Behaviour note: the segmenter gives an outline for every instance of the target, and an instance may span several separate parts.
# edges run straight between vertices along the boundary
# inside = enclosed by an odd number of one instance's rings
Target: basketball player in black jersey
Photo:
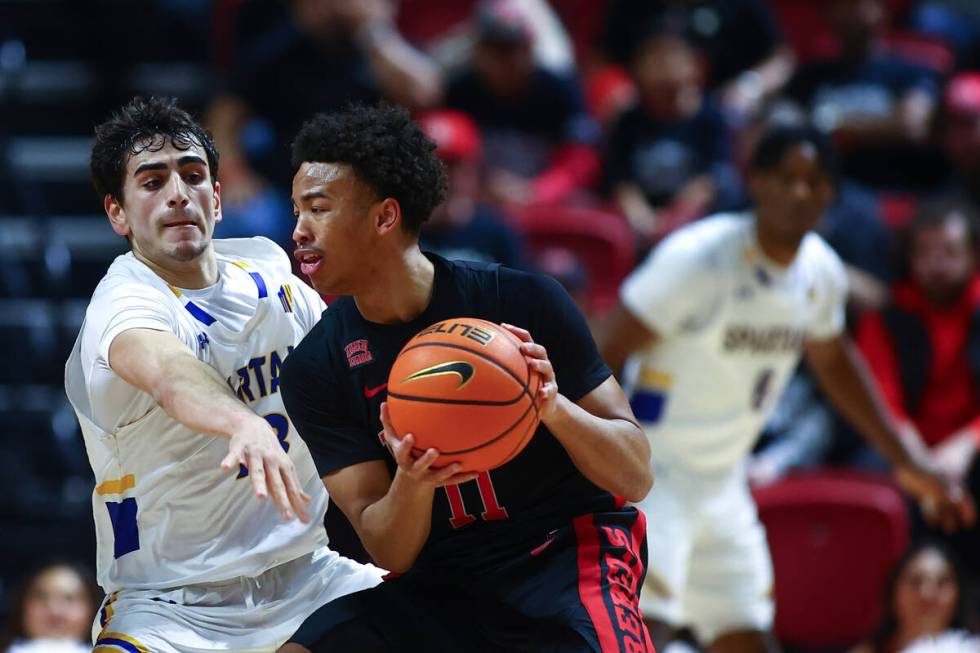
[[[402,109],[357,107],[340,114],[316,117],[304,126],[293,143],[296,258],[318,292],[340,296],[284,364],[281,389],[289,416],[308,445],[332,500],[344,511],[375,563],[401,575],[373,593],[397,592],[398,608],[366,608],[371,614],[353,620],[392,650],[618,652],[653,652],[637,604],[646,565],[644,516],[623,502],[642,499],[652,486],[648,444],[620,388],[599,355],[581,314],[559,284],[550,278],[492,265],[447,260],[418,249],[419,227],[443,197],[445,178],[432,144]],[[411,433],[399,440],[388,422],[384,401],[389,370],[402,346],[418,331],[438,321],[464,315],[509,325],[544,380],[537,399],[543,421],[524,451],[500,468],[479,474],[458,474],[458,467],[432,468],[438,452],[431,449],[413,461]],[[336,607],[310,618],[293,640],[316,652],[339,645],[326,624],[337,622]]]

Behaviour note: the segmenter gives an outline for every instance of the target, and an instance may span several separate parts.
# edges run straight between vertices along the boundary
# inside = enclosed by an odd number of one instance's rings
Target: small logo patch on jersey
[[[205,350],[209,343],[209,339],[206,333],[202,333],[197,336],[200,349]]]
[[[459,382],[456,389],[460,389],[465,386],[472,377],[474,373],[474,369],[471,363],[464,361],[451,361],[417,371],[402,380],[402,384],[428,377],[454,374],[459,377]]]
[[[344,350],[347,358],[348,364],[351,369],[373,361],[373,357],[369,349],[367,339],[361,339],[352,342],[345,346]]]
[[[278,291],[277,295],[286,313],[290,313],[294,312],[294,303],[292,290],[289,284],[283,284]]]
[[[386,389],[388,383],[384,383],[372,388],[364,385],[363,392],[365,398],[372,398],[382,391]]]

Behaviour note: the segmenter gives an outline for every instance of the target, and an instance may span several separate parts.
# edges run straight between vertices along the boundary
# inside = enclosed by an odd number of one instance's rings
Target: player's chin
[[[203,239],[194,239],[192,240],[184,240],[173,244],[169,249],[169,253],[172,258],[178,261],[185,262],[193,260],[201,256],[207,247],[209,240]]]

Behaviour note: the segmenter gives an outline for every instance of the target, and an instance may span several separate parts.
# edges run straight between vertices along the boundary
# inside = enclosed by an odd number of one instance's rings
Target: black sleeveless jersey
[[[494,265],[447,260],[427,253],[435,268],[434,289],[429,305],[416,319],[404,324],[382,325],[364,320],[351,297],[338,298],[324,313],[321,320],[288,357],[281,374],[281,388],[288,415],[308,445],[321,476],[345,467],[370,460],[384,460],[394,474],[395,462],[383,441],[379,414],[391,365],[404,344],[422,329],[438,321],[459,317],[476,317],[497,323],[505,322],[527,329],[535,341],[545,346],[556,373],[559,392],[575,403],[612,375],[600,356],[584,319],[574,302],[554,279]],[[415,565],[415,569],[448,574],[492,571],[514,556],[529,551],[553,529],[582,514],[616,509],[623,502],[586,479],[547,428],[542,424],[524,450],[511,461],[471,482],[436,490],[430,536]]]

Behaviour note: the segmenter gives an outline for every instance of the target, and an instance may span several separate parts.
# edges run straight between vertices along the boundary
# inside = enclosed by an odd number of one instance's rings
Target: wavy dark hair
[[[219,155],[210,133],[194,120],[191,115],[179,107],[174,98],[142,97],[138,96],[122,107],[103,123],[95,127],[96,140],[91,153],[90,165],[91,179],[100,198],[110,195],[122,204],[123,198],[123,183],[126,165],[130,157],[145,151],[158,151],[169,143],[179,150],[187,150],[196,145],[202,147],[206,154],[212,185],[218,180]]]
[[[41,575],[53,569],[60,568],[68,569],[80,578],[87,593],[93,619],[103,599],[103,594],[96,581],[94,574],[88,567],[73,561],[56,559],[41,564],[33,568],[14,589],[6,623],[0,634],[0,651],[6,651],[15,640],[25,637],[24,622],[24,614],[27,597],[33,585]]]
[[[379,199],[393,198],[400,204],[405,229],[416,234],[432,212],[444,199],[447,185],[443,164],[435,155],[436,145],[411,118],[405,109],[388,106],[351,105],[335,114],[318,114],[304,124],[292,143],[292,164],[296,169],[306,162],[332,163],[349,165],[358,179],[371,188]]]
[[[883,615],[879,624],[872,634],[870,641],[876,653],[886,652],[891,641],[897,633],[899,628],[898,619],[894,609],[894,599],[900,577],[914,558],[924,551],[933,550],[939,553],[949,564],[957,584],[958,598],[953,614],[953,619],[947,628],[963,630],[973,633],[980,633],[980,626],[974,606],[973,598],[970,594],[971,589],[961,564],[956,556],[946,544],[939,539],[927,538],[913,543],[906,551],[890,572],[884,587],[883,602]]]

